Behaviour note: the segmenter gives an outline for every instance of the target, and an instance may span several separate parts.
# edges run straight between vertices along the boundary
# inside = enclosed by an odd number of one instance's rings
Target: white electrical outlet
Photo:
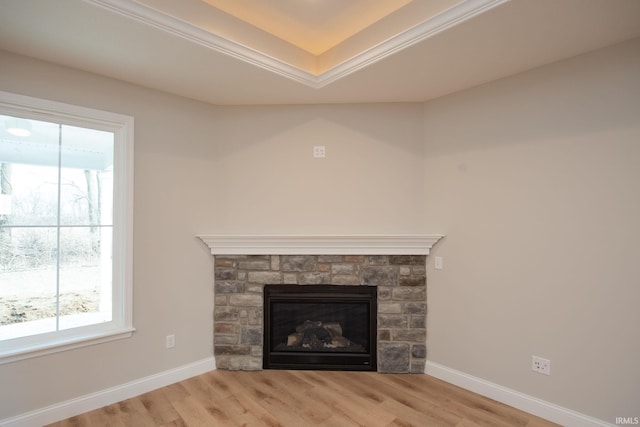
[[[546,359],[536,356],[532,356],[532,370],[535,372],[542,373],[540,374],[550,375],[550,360]]]
[[[443,268],[443,257],[436,256],[434,260],[434,268],[440,270],[444,269]]]
[[[167,349],[175,347],[175,335],[171,334],[166,336],[166,347]]]
[[[326,157],[326,151],[325,146],[314,146],[313,149],[313,157],[316,158],[322,158]]]

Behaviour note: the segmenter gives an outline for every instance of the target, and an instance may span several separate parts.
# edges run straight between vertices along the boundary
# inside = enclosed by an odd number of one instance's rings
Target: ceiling
[[[399,102],[424,101],[640,36],[640,0],[179,0],[0,0],[0,49],[218,105]]]
[[[308,52],[313,55],[319,55],[341,43],[411,2],[411,0],[281,0],[265,1],[261,0],[201,0],[214,7]],[[185,7],[187,3],[182,3],[181,7]]]

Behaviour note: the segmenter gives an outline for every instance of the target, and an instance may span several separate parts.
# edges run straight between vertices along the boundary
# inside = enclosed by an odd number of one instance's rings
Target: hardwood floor
[[[217,370],[117,403],[50,425],[55,427],[72,426],[323,426],[330,427],[375,426],[449,426],[468,427],[475,426],[536,427],[557,426],[555,424],[426,375],[381,374],[372,372],[296,371],[270,370],[249,372]]]

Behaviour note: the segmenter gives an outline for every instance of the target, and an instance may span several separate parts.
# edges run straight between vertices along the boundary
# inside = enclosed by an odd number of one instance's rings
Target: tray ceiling
[[[370,102],[420,102],[640,36],[640,0],[462,0],[179,0],[2,0],[0,19],[0,49],[91,72],[206,102],[223,105]]]
[[[411,0],[297,0],[238,0],[234,1],[222,0],[202,0],[212,6],[315,55],[320,55],[408,4]],[[455,0],[450,0],[451,5],[455,4]]]

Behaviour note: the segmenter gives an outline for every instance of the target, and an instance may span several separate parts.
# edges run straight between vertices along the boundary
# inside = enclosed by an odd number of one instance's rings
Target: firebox
[[[299,369],[332,370],[376,371],[377,305],[377,293],[374,286],[306,285],[264,285],[264,342],[263,365],[264,369]]]

